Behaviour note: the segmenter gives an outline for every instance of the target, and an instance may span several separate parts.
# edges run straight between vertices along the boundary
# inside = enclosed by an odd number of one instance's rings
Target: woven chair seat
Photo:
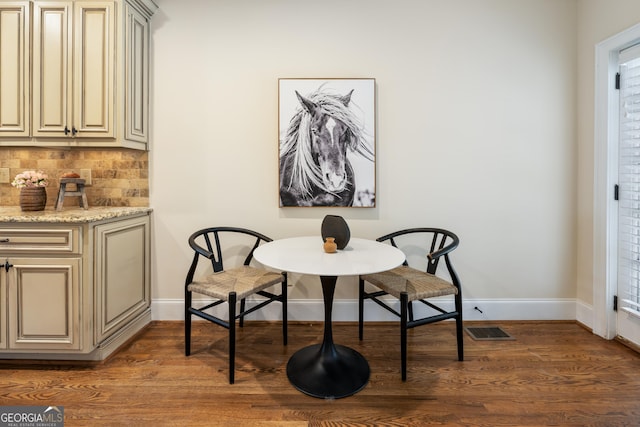
[[[229,383],[233,384],[235,380],[236,322],[242,329],[246,316],[274,302],[280,302],[282,309],[282,328],[283,344],[287,345],[287,273],[269,271],[263,268],[251,266],[254,251],[260,244],[271,242],[272,239],[256,231],[239,227],[222,226],[205,228],[195,232],[188,238],[189,246],[194,250],[193,259],[185,279],[185,356],[191,355],[191,343],[192,315],[228,329]],[[223,261],[226,254],[245,257],[241,266],[225,269]],[[201,261],[210,264],[212,274],[194,277]],[[253,294],[259,294],[262,298],[254,304],[247,305],[246,298]],[[214,301],[204,301],[193,297],[194,293],[210,297]],[[208,310],[220,304],[227,307],[227,311]],[[266,291],[271,286],[279,289],[279,295],[277,289]],[[232,264],[239,265],[237,257]]]
[[[363,332],[365,300],[370,300],[400,318],[400,333],[401,377],[403,382],[407,379],[407,331],[413,328],[455,318],[457,352],[459,361],[464,360],[464,352],[461,284],[450,258],[450,253],[458,247],[459,239],[455,233],[441,228],[425,227],[418,227],[395,231],[375,240],[385,242],[401,249],[406,248],[415,254],[416,244],[425,251],[428,262],[424,271],[409,267],[407,262],[394,269],[375,274],[361,275],[359,279],[359,314],[358,318],[359,328],[359,339],[363,340]],[[451,281],[444,280],[437,276],[439,266],[446,266],[446,273]],[[372,284],[378,290],[365,291],[365,282]],[[414,310],[414,303],[420,301],[419,307],[427,306],[425,310]],[[393,298],[380,298],[389,295],[399,300],[396,307]],[[452,295],[452,297],[433,301],[433,298]],[[448,304],[452,298],[454,304],[453,311]]]
[[[222,300],[227,301],[229,293],[235,291],[239,300],[275,284],[283,282],[284,279],[281,273],[272,272],[264,269],[246,266],[241,266],[202,277],[195,280],[188,285],[188,290],[194,292]]]
[[[459,291],[454,285],[434,275],[403,265],[388,271],[361,276],[363,279],[399,299],[402,292],[408,293],[408,300],[412,301],[430,298],[447,295],[456,295]]]

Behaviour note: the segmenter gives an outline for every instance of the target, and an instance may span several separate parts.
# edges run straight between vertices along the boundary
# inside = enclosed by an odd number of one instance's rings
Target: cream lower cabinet
[[[8,317],[7,312],[8,306],[6,300],[6,280],[2,280],[0,277],[0,352],[7,348],[7,323]]]
[[[150,322],[150,220],[148,214],[139,217],[120,219],[77,225],[53,224],[0,224],[0,359],[36,359],[102,360],[112,353]]]
[[[80,258],[11,258],[9,268],[6,273],[8,302],[8,349],[80,350],[82,342],[81,338],[80,297]]]
[[[150,251],[149,230],[149,221],[137,219],[133,219],[95,226],[95,250],[94,257],[95,275],[94,280],[96,292],[95,299],[95,345],[103,342],[132,321],[138,316],[148,310],[150,306],[149,255]]]

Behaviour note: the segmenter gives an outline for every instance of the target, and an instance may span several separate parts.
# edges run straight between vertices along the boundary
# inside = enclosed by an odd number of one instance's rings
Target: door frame
[[[594,206],[593,291],[593,321],[592,328],[594,333],[607,339],[615,338],[617,331],[616,313],[613,309],[614,297],[617,291],[617,204],[613,203],[614,197],[614,186],[618,180],[618,128],[619,108],[618,93],[614,87],[615,77],[618,70],[618,52],[640,41],[640,23],[597,44],[595,54],[595,103],[594,156]]]

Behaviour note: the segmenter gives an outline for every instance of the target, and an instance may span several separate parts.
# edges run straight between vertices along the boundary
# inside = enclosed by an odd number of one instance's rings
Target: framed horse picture
[[[280,207],[308,206],[350,207],[375,207],[376,198],[375,155],[375,78],[336,79],[283,78],[279,80],[279,197]]]

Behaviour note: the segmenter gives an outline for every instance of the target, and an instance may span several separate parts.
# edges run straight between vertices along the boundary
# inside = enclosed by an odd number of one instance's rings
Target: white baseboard
[[[592,308],[585,304],[574,299],[479,299],[463,301],[463,318],[470,321],[477,320],[495,321],[502,320],[577,320],[589,327],[592,322]],[[288,302],[288,316],[290,321],[324,321],[323,301],[319,299],[315,300],[290,300]],[[152,320],[184,320],[184,301],[180,299],[157,299],[152,301]],[[357,321],[358,315],[358,309],[357,300],[334,300],[332,316],[332,321]],[[393,315],[370,301],[366,301],[365,308],[365,320],[372,321],[391,321],[396,320]],[[266,320],[281,320],[280,308],[279,304],[272,304],[250,315],[249,319]],[[453,301],[441,301],[444,309],[451,309]],[[416,306],[415,310],[418,316],[422,308]]]
[[[585,303],[581,301],[576,301],[576,320],[585,326],[593,330],[594,325],[593,322],[594,317],[593,310],[593,306]]]

